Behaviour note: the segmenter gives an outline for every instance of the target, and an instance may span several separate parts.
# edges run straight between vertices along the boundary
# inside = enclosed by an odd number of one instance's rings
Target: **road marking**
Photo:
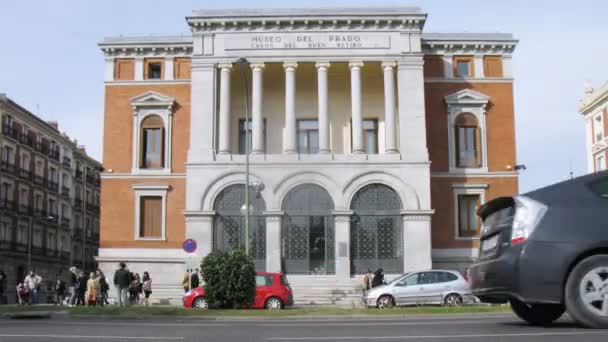
[[[23,338],[51,338],[74,339],[115,339],[120,340],[124,339],[133,340],[184,340],[184,337],[149,337],[127,336],[101,336],[79,335],[44,335],[22,334],[0,334],[0,337]]]
[[[368,336],[370,337],[352,336],[326,337],[274,337],[265,339],[268,341],[279,341],[277,340],[286,341],[293,341],[297,340],[301,341],[334,340],[392,340],[396,339],[400,340],[425,339],[443,339],[476,338],[501,337],[535,337],[558,336],[581,335],[601,334],[606,332],[573,331],[573,332],[538,333],[515,333],[511,334],[507,333],[503,334],[478,334],[456,335],[440,335],[400,336]]]

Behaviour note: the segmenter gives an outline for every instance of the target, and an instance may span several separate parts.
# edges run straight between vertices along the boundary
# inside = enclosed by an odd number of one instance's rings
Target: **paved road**
[[[144,320],[128,319],[86,319],[0,320],[0,341],[135,341],[199,341],[222,342],[227,341],[246,342],[253,341],[270,342],[275,341],[298,342],[333,341],[365,342],[374,341],[439,341],[443,342],[508,341],[522,342],[527,341],[600,341],[604,342],[608,340],[608,330],[588,330],[577,327],[566,318],[549,328],[541,328],[526,326],[511,314],[487,314],[485,315],[461,315],[402,318],[358,319],[307,319],[224,321],[207,320],[149,319]]]

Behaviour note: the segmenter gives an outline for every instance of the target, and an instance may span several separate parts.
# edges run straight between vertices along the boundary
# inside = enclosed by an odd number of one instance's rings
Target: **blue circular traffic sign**
[[[196,251],[197,247],[197,243],[195,240],[191,239],[186,239],[183,243],[183,250],[188,253],[192,253]]]

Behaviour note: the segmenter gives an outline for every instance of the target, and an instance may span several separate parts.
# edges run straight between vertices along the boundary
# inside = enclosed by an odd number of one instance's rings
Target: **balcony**
[[[80,170],[76,170],[75,174],[75,178],[79,180],[82,180],[83,176],[83,172]]]
[[[46,147],[42,142],[38,141],[37,141],[34,146],[36,151],[43,154],[47,154],[46,153],[47,148]]]
[[[65,186],[62,186],[61,193],[62,197],[66,198],[64,199],[69,199],[70,195],[70,188]]]
[[[14,175],[15,173],[15,166],[14,164],[7,160],[2,160],[1,164],[1,168],[2,172],[8,173]]]
[[[22,144],[27,146],[32,147],[32,141],[29,136],[30,135],[25,134],[21,134],[19,140],[21,143]]]
[[[18,210],[19,214],[24,215],[30,216],[32,213],[32,208],[27,204],[21,203]]]
[[[54,258],[58,257],[58,251],[54,249],[48,248],[46,248],[45,253],[46,256],[49,257]]]
[[[71,168],[71,159],[68,157],[64,156],[62,159],[62,164],[64,167]]]
[[[44,209],[40,208],[34,208],[33,212],[35,217],[40,218],[45,218],[46,216],[46,211]]]
[[[48,223],[55,225],[57,225],[59,222],[58,214],[56,213],[49,213],[49,214],[46,218]]]
[[[32,246],[31,251],[31,252],[33,255],[37,255],[44,256],[45,254],[45,248],[41,246]]]
[[[19,176],[21,179],[31,181],[32,179],[32,175],[31,171],[28,170],[23,168],[20,168],[19,171]]]
[[[16,209],[14,200],[10,199],[11,200],[5,198],[1,199],[0,200],[0,209],[13,211]]]
[[[57,193],[59,191],[59,187],[58,183],[53,181],[49,180],[47,184],[47,186],[48,190]]]
[[[67,217],[62,217],[61,220],[61,225],[64,227],[69,227],[70,225],[71,220]]]
[[[82,205],[83,203],[81,199],[79,198],[75,198],[74,201],[74,208],[77,209],[82,209]]]
[[[16,128],[11,125],[11,126],[8,125],[4,123],[2,126],[2,134],[7,137],[17,140],[19,140],[19,133]]]
[[[43,176],[36,174],[35,173],[33,180],[36,185],[45,186],[45,178]]]

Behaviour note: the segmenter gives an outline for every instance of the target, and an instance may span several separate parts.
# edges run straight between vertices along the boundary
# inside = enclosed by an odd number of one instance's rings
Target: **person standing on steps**
[[[372,280],[372,288],[374,288],[378,286],[384,285],[385,283],[384,277],[384,273],[382,268],[379,268],[375,273],[375,274]]]
[[[119,264],[119,268],[114,274],[114,284],[117,290],[118,305],[123,306],[128,306],[127,298],[130,282],[130,276],[129,272],[126,268],[124,261]]]

